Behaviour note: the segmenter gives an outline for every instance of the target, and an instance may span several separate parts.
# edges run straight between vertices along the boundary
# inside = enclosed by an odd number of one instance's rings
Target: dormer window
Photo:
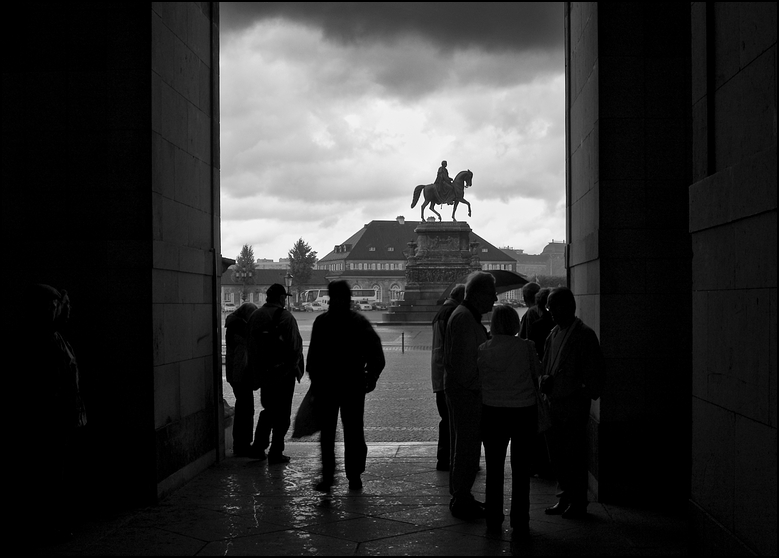
[[[484,253],[487,253],[488,251],[488,249],[486,248],[482,248],[482,250],[480,250]]]
[[[388,246],[387,251],[392,252],[394,251],[394,247],[389,247]]]
[[[368,248],[370,252],[375,252],[376,250],[376,248],[372,246]]]

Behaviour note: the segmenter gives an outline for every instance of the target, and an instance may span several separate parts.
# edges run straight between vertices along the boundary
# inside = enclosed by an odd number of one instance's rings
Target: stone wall
[[[687,230],[687,186],[689,182],[689,11],[676,4],[570,3],[566,18],[567,58],[568,224],[570,285],[577,298],[578,315],[598,333],[606,360],[607,384],[602,398],[591,405],[591,487],[594,496],[604,501],[644,502],[685,498],[689,467],[689,432],[678,425],[689,424],[690,314],[690,240]]]
[[[10,16],[18,42],[6,48],[17,52],[3,69],[3,236],[17,260],[4,275],[5,292],[17,292],[25,281],[40,282],[67,289],[73,302],[71,341],[78,359],[88,418],[83,454],[79,455],[80,492],[91,509],[151,502],[216,460],[220,451],[221,381],[218,368],[217,276],[214,261],[219,254],[218,161],[217,33],[211,3],[153,3],[150,15],[149,5],[68,3],[43,7],[15,5]],[[25,309],[12,298],[5,331],[16,331],[12,319]],[[34,393],[23,392],[20,397],[29,412],[35,409]],[[26,433],[39,438],[45,444],[45,433]]]
[[[154,217],[152,228],[153,265],[151,270],[152,294],[154,427],[156,441],[158,493],[163,494],[212,463],[224,452],[221,403],[221,363],[213,357],[220,352],[220,340],[215,339],[219,325],[219,292],[215,258],[219,256],[218,79],[218,27],[210,3],[154,3],[152,7],[151,30],[152,55],[151,64],[152,209]]]
[[[696,544],[707,552],[733,555],[747,550],[766,555],[776,555],[777,451],[776,299],[777,241],[776,212],[777,197],[776,120],[776,2],[762,3],[693,3],[692,8],[692,34],[693,180],[689,190],[693,262],[692,474],[691,503]]]

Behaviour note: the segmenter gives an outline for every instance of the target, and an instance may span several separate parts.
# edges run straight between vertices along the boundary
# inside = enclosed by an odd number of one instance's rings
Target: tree
[[[293,282],[300,286],[309,282],[314,264],[317,262],[317,252],[312,250],[310,246],[300,237],[288,254],[290,262],[290,272],[293,276]]]
[[[241,301],[245,302],[247,298],[248,289],[247,285],[254,283],[255,264],[255,260],[252,247],[245,244],[242,248],[240,253],[236,259],[236,264],[233,270],[233,280],[237,282],[241,283]]]

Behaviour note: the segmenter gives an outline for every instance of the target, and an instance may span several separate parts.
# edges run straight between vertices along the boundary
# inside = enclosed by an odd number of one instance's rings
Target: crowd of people
[[[485,518],[488,530],[500,530],[504,521],[504,465],[510,447],[512,474],[510,524],[515,534],[529,534],[529,496],[531,475],[555,475],[559,485],[559,501],[544,513],[574,519],[587,515],[587,456],[586,433],[591,401],[599,398],[604,384],[603,358],[596,334],[576,316],[576,299],[568,288],[543,289],[534,282],[522,287],[528,309],[521,318],[511,306],[497,305],[495,278],[491,273],[474,272],[464,285],[457,285],[432,321],[433,335],[431,374],[439,420],[436,470],[449,472],[450,512],[465,521]],[[284,439],[290,427],[292,393],[306,370],[310,374],[313,411],[320,436],[322,475],[315,489],[328,493],[336,480],[335,435],[339,411],[343,427],[345,452],[344,467],[350,490],[361,490],[367,452],[363,422],[365,395],[373,391],[385,364],[381,341],[368,320],[351,309],[351,292],[347,281],[335,281],[329,285],[329,310],[315,319],[306,363],[296,320],[284,307],[288,292],[278,283],[267,289],[267,302],[260,308],[247,302],[226,319],[227,377],[236,394],[233,453],[278,464],[291,460],[283,454]],[[483,446],[486,466],[486,500],[480,503],[472,494]],[[254,409],[253,391],[260,389],[262,409],[252,437]],[[492,311],[489,331],[482,323],[483,316]]]
[[[339,411],[343,427],[345,452],[345,470],[350,490],[361,490],[367,454],[363,422],[365,395],[374,390],[385,363],[380,338],[366,318],[352,309],[350,287],[346,281],[334,281],[328,286],[329,308],[314,321],[307,358],[304,362],[301,338],[296,319],[284,306],[289,295],[281,284],[273,284],[267,289],[265,305],[258,307],[251,303],[244,303],[226,319],[226,376],[236,396],[233,432],[233,451],[235,455],[268,461],[271,465],[289,463],[290,457],[284,454],[284,441],[291,425],[292,401],[296,379],[299,383],[306,370],[311,381],[313,411],[319,432],[322,463],[322,476],[315,489],[328,493],[336,480],[335,438]],[[260,389],[261,410],[253,435],[254,393]]]

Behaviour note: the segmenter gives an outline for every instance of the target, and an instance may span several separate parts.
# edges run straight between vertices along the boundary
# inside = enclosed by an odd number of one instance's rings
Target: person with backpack
[[[235,413],[233,427],[233,454],[239,457],[246,457],[251,456],[252,432],[254,425],[254,388],[248,369],[248,319],[258,307],[250,302],[246,302],[227,317],[225,323],[226,356],[225,360],[226,378],[235,395]]]
[[[269,464],[289,463],[290,458],[283,454],[285,437],[291,424],[291,410],[295,379],[299,382],[303,374],[303,361],[302,340],[296,320],[291,313],[284,308],[288,294],[281,284],[272,284],[266,292],[266,303],[254,312],[249,319],[249,368],[254,377],[254,383],[261,391],[260,401],[263,409],[260,413],[250,456],[262,460],[267,457]],[[267,456],[264,451],[270,447]]]

